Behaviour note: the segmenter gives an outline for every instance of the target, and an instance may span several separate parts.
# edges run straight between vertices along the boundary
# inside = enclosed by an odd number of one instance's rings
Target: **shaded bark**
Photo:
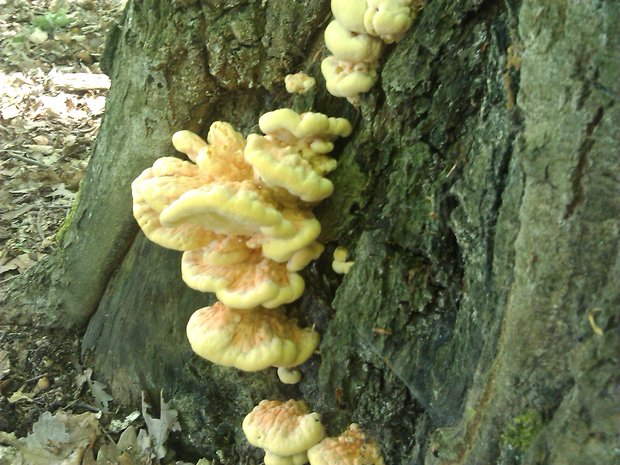
[[[75,216],[59,253],[26,277],[36,284],[8,295],[7,315],[17,320],[30,318],[35,301],[43,323],[87,328],[83,348],[120,401],[135,402],[143,388],[154,395],[163,388],[180,412],[184,432],[178,439],[188,455],[205,455],[226,464],[261,460],[239,431],[242,417],[263,397],[303,397],[320,413],[330,434],[337,434],[354,420],[378,438],[389,464],[574,463],[612,464],[617,459],[618,347],[620,180],[618,87],[619,7],[614,1],[429,1],[406,38],[385,52],[380,83],[363,99],[359,111],[326,93],[318,69],[323,50],[321,31],[329,19],[329,2],[243,1],[164,2],[146,0],[130,2],[123,24],[110,46],[113,83],[106,113]],[[314,210],[323,226],[322,238],[328,249],[304,274],[308,290],[290,310],[322,333],[321,353],[303,367],[304,379],[298,387],[281,386],[273,371],[249,374],[215,366],[192,355],[183,332],[192,311],[211,302],[210,296],[188,290],[179,278],[180,255],[146,242],[131,216],[129,183],[156,158],[174,154],[169,135],[183,127],[204,134],[213,120],[227,120],[247,135],[263,112],[289,105],[349,118],[354,124],[354,135],[338,146],[339,166],[332,176],[337,192]],[[283,76],[302,69],[319,78],[316,92],[306,97],[291,97],[283,91]],[[330,255],[336,245],[346,245],[356,263],[344,278],[330,271]],[[593,309],[603,335],[596,335],[587,318]]]

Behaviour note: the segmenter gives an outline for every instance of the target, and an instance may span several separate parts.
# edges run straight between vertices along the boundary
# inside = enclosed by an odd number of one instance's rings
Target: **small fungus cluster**
[[[324,34],[325,46],[333,54],[322,61],[321,68],[329,93],[337,97],[345,97],[351,104],[359,105],[359,95],[369,91],[378,78],[377,72],[384,43],[389,44],[401,39],[412,24],[417,10],[413,5],[414,0],[331,0],[331,9],[335,18],[327,27]]]
[[[314,88],[316,84],[316,80],[312,77],[302,72],[294,74],[290,74],[285,77],[285,87],[288,93],[295,94],[304,94]]]
[[[345,247],[339,246],[334,250],[333,255],[332,268],[336,273],[341,274],[347,274],[355,263],[352,261],[347,261],[348,255],[348,251]]]
[[[302,465],[308,462],[312,465],[383,465],[384,463],[379,449],[375,442],[368,438],[358,425],[354,423],[338,437],[326,437],[318,412],[310,412],[305,402],[292,400],[287,401],[263,400],[245,418],[242,425],[243,430],[250,444],[265,450],[264,465]]]
[[[132,183],[135,217],[146,236],[161,246],[183,252],[181,268],[183,281],[192,289],[215,293],[219,301],[215,305],[197,310],[188,321],[187,334],[193,350],[202,357],[215,363],[248,371],[256,371],[272,366],[282,368],[279,373],[286,382],[293,382],[299,375],[291,369],[309,359],[319,342],[319,335],[312,328],[299,328],[295,320],[288,317],[281,306],[299,299],[304,290],[304,281],[297,272],[321,254],[323,246],[316,241],[321,229],[311,210],[312,205],[333,193],[333,184],[324,176],[336,168],[336,161],[328,156],[337,137],[347,137],[351,131],[351,124],[345,118],[331,118],[319,113],[298,113],[285,108],[261,115],[259,126],[264,135],[250,134],[246,139],[227,122],[212,123],[206,141],[190,131],[176,132],[172,139],[175,149],[187,155],[190,161],[169,157],[160,158]]]

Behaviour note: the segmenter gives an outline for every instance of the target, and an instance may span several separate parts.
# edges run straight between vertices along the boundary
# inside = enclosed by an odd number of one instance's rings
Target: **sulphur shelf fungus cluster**
[[[336,168],[336,161],[328,156],[337,137],[347,137],[351,131],[350,123],[344,118],[331,118],[319,113],[296,113],[288,108],[263,114],[258,124],[264,135],[250,134],[246,139],[227,122],[215,122],[211,127],[206,141],[188,130],[174,133],[173,144],[177,150],[187,155],[190,162],[173,157],[161,157],[132,183],[133,213],[146,237],[161,246],[183,252],[181,270],[184,283],[198,291],[215,293],[219,301],[214,305],[195,311],[187,326],[187,335],[194,352],[209,361],[247,371],[255,371],[275,366],[285,382],[294,382],[298,376],[292,369],[307,360],[318,346],[319,336],[312,328],[298,328],[295,320],[288,317],[281,306],[299,299],[304,290],[304,281],[298,272],[322,253],[323,246],[316,240],[322,228],[311,211],[312,206],[333,193],[333,184],[324,176]]]
[[[351,104],[359,105],[359,95],[369,91],[378,79],[379,61],[384,45],[400,40],[412,24],[417,12],[414,0],[331,0],[331,9],[335,18],[327,27],[324,34],[325,46],[333,54],[322,61],[321,68],[329,93],[337,97],[345,97]]]
[[[333,438],[325,438],[325,432],[318,413],[309,411],[308,406],[302,401],[291,400],[287,401],[262,400],[245,418],[242,425],[243,430],[249,443],[265,450],[264,465],[302,465],[308,462],[312,465],[383,465],[384,463],[377,444],[366,436],[359,426],[354,423],[340,436]]]
[[[310,208],[332,194],[334,185],[324,176],[336,168],[336,161],[327,155],[334,149],[333,140],[350,135],[351,125],[344,118],[331,118],[319,113],[297,113],[289,109],[280,109],[261,116],[259,126],[264,135],[250,134],[245,138],[227,122],[212,123],[206,141],[188,130],[173,134],[173,146],[188,157],[190,162],[173,157],[161,157],[132,183],[133,213],[147,238],[161,246],[183,252],[181,268],[183,281],[194,290],[215,293],[219,301],[192,314],[187,325],[187,336],[194,352],[213,363],[248,371],[276,367],[282,383],[297,383],[301,375],[296,368],[312,355],[319,343],[319,334],[312,328],[300,328],[295,320],[288,317],[282,306],[298,299],[304,291],[304,282],[298,272],[321,254],[323,247],[317,240],[321,228]],[[326,438],[319,416],[300,400],[263,400],[245,419],[242,426],[249,443],[265,450],[264,465],[324,465],[337,463],[344,465],[383,465],[378,447],[354,424],[338,438]],[[340,269],[351,268],[344,251],[337,258]]]

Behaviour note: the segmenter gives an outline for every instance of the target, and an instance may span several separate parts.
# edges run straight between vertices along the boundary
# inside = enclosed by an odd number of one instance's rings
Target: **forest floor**
[[[63,222],[75,200],[102,117],[110,81],[99,67],[108,30],[120,20],[125,0],[0,0],[0,289],[55,249]],[[87,367],[79,366],[79,335],[30,327],[17,327],[3,324],[0,295],[0,465],[38,465],[64,463],[77,465],[175,463],[170,453],[160,458],[163,442],[176,423],[176,412],[163,403],[159,419],[151,417],[143,404],[143,413],[122,411]]]

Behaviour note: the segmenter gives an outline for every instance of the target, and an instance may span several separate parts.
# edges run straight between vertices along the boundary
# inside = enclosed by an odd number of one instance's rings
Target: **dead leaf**
[[[8,120],[12,119],[20,115],[21,112],[19,108],[15,105],[10,105],[5,108],[3,108],[1,114],[3,119]]]
[[[38,145],[44,145],[44,146],[48,145],[49,140],[46,136],[40,135],[33,137],[33,141]]]
[[[35,264],[37,262],[30,258],[29,254],[24,253],[14,258],[5,264],[0,267],[0,274],[13,270],[17,270],[21,273]]]
[[[11,370],[11,363],[6,350],[0,350],[0,380],[4,379],[10,372]]]
[[[77,376],[75,382],[78,388],[84,384],[88,384],[91,393],[98,407],[103,411],[107,411],[109,402],[114,399],[104,390],[108,387],[102,383],[91,379],[93,371],[92,369],[88,368],[82,374]]]
[[[29,40],[34,43],[39,45],[48,40],[48,33],[38,28],[36,28],[28,37]]]
[[[152,451],[159,460],[166,455],[166,449],[165,444],[171,431],[180,431],[181,427],[177,420],[178,415],[177,411],[169,407],[170,404],[165,402],[163,396],[163,390],[160,394],[160,418],[158,419],[149,415],[147,410],[151,407],[146,403],[143,392],[142,399],[142,414],[145,420]],[[142,438],[139,433],[138,437],[139,443]],[[146,446],[146,441],[142,440],[142,445]]]
[[[23,389],[26,385],[23,385],[9,397],[8,402],[11,404],[24,400],[32,403],[32,399],[34,394],[25,392],[24,393]]]

